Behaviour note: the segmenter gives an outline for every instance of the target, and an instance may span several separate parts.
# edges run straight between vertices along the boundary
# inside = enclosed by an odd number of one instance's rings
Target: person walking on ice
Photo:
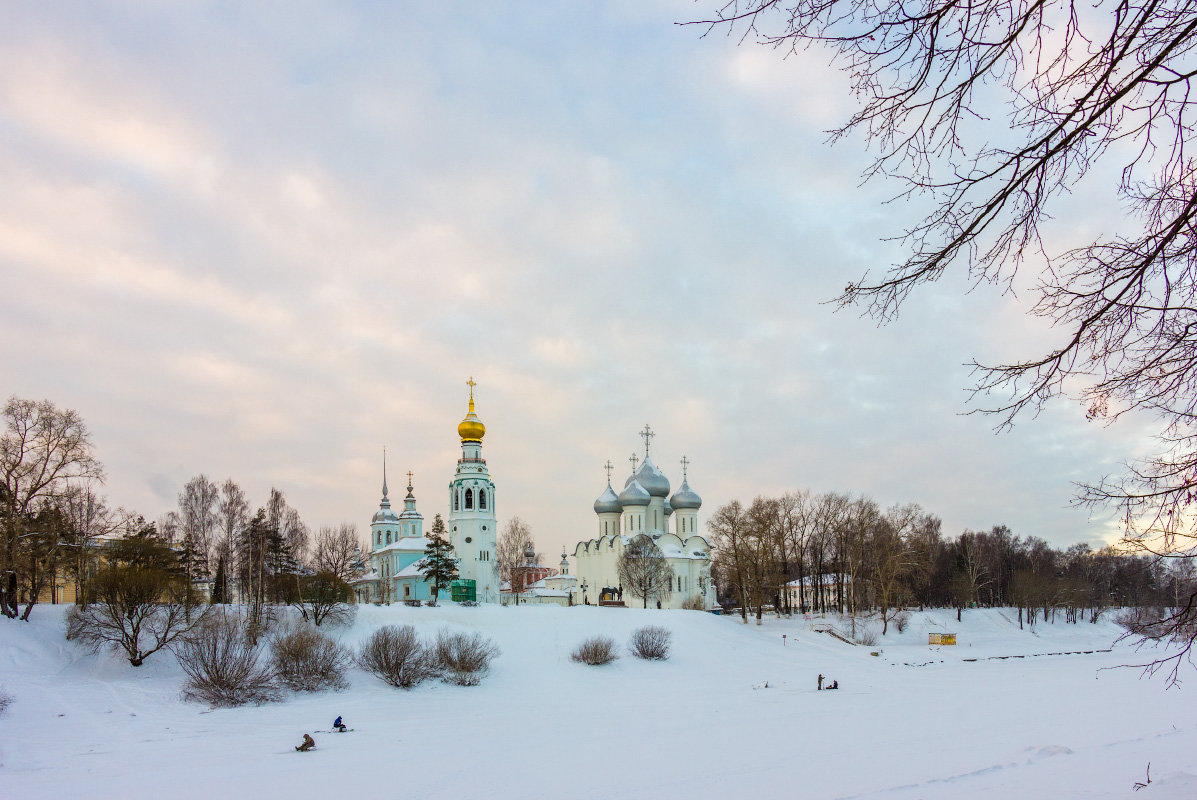
[[[821,673],[818,676],[818,690],[822,690],[823,688],[824,677]]]
[[[300,745],[295,747],[295,750],[299,752],[305,752],[315,748],[315,741],[309,734],[305,733],[303,739],[303,741]]]
[[[342,716],[339,715],[336,719],[333,724],[333,728],[339,732],[344,732],[347,730],[347,726],[343,723]]]

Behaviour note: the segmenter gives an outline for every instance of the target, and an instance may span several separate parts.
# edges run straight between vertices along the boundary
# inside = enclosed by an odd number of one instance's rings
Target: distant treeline
[[[1128,555],[1109,547],[1094,551],[1085,543],[1058,550],[1037,537],[1019,537],[1003,524],[986,531],[964,531],[954,538],[943,536],[941,519],[916,504],[897,505],[883,511],[874,500],[837,493],[818,494],[800,490],[777,497],[759,497],[746,506],[736,500],[719,508],[708,523],[713,543],[713,572],[722,605],[760,616],[768,605],[780,613],[836,610],[851,614],[878,613],[884,629],[903,607],[955,607],[959,611],[973,605],[1018,607],[1020,623],[1061,611],[1071,623],[1087,613],[1092,622],[1108,607],[1179,605],[1194,580],[1191,559],[1169,561],[1141,555]]]

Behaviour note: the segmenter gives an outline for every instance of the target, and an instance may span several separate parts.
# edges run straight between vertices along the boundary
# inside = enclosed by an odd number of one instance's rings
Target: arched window
[[[485,490],[480,489],[478,494],[479,506],[479,510],[486,510],[487,507]]]
[[[473,496],[472,489],[467,489],[465,493],[464,506],[466,510],[473,510]]]
[[[387,529],[386,534],[386,543],[389,544],[391,543],[391,531]]]
[[[380,545],[382,544],[382,533],[378,531],[377,538],[377,544]]]
[[[459,510],[460,504],[460,492],[454,492],[453,505],[453,511]]]

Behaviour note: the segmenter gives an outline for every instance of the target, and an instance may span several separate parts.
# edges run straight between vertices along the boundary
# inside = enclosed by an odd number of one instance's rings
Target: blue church
[[[419,573],[419,566],[429,542],[423,535],[423,517],[417,509],[412,484],[412,472],[408,473],[408,483],[403,512],[396,514],[389,499],[384,455],[382,495],[379,509],[373,516],[371,526],[371,571],[353,582],[358,602],[395,602],[409,600],[427,601],[432,598],[430,586]]]

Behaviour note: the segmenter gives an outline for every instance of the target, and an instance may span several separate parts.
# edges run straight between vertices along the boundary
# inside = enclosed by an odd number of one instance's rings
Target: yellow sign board
[[[929,633],[929,645],[956,645],[956,633]]]

